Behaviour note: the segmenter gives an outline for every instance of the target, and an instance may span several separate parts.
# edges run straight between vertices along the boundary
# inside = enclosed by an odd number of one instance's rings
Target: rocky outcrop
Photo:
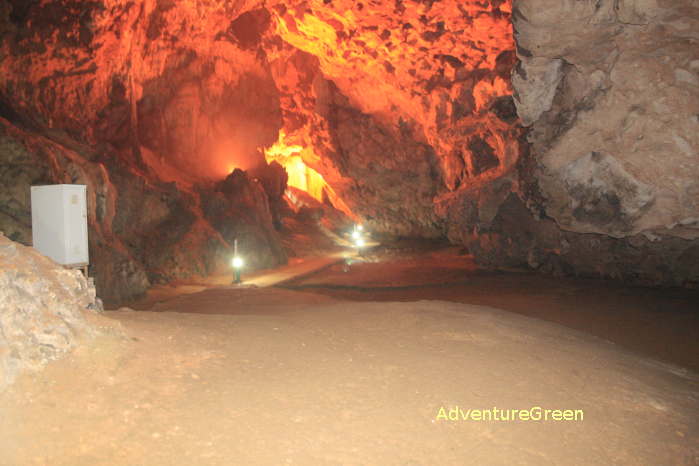
[[[206,218],[214,228],[232,244],[234,240],[238,241],[240,254],[245,257],[247,267],[256,268],[267,268],[286,260],[286,254],[281,245],[280,238],[274,226],[274,219],[269,197],[278,202],[273,195],[277,193],[268,177],[268,192],[261,180],[250,176],[244,170],[236,169],[210,191],[201,193],[202,207]],[[281,186],[275,186],[283,192],[286,186],[284,182]],[[262,173],[274,172],[273,170],[261,170]],[[231,254],[227,254],[226,261],[230,259]]]
[[[79,338],[95,335],[95,327],[86,318],[86,313],[94,312],[100,305],[96,297],[95,289],[78,270],[65,269],[32,249],[10,240],[0,233],[0,390],[4,388],[22,371],[37,369],[75,347]]]
[[[431,146],[415,140],[409,132],[383,127],[373,118],[352,108],[345,97],[333,90],[334,96],[327,106],[327,119],[334,149],[325,156],[339,168],[342,174],[353,181],[349,188],[338,191],[345,198],[351,199],[354,210],[372,228],[382,232],[402,236],[434,237],[442,234],[441,222],[434,212],[433,199],[442,185],[438,157]]]
[[[633,281],[679,285],[699,282],[695,266],[699,233],[699,120],[695,112],[699,106],[699,56],[695,42],[699,39],[699,7],[692,1],[600,1],[566,2],[536,0],[517,1],[513,17],[519,62],[514,72],[515,103],[531,147],[530,157],[522,163],[522,196],[532,211],[530,219],[521,223],[531,226],[530,241],[520,241],[524,235],[494,227],[501,234],[511,236],[521,250],[513,254],[533,266],[540,266],[542,250],[548,249],[562,268],[578,273],[618,277]],[[552,239],[546,232],[556,232]]]
[[[518,96],[516,102],[523,124],[530,127],[529,139],[537,158],[536,180],[543,194],[545,214],[565,230],[625,237],[641,234],[699,239],[699,138],[697,112],[699,105],[699,56],[696,45],[699,35],[699,6],[690,1],[618,1],[550,2],[518,1],[514,24],[517,31],[518,55],[521,61],[512,80]]]

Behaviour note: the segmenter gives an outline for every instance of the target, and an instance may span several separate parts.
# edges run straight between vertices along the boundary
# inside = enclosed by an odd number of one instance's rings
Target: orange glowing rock
[[[505,121],[491,109],[508,101],[512,93],[509,75],[515,60],[511,0],[445,0],[437,2],[357,2],[353,0],[309,0],[302,2],[287,0],[270,9],[272,26],[267,36],[283,39],[285,45],[266,50],[281,97],[284,127],[289,138],[305,147],[313,147],[321,160],[311,159],[305,152],[301,157],[304,163],[322,174],[325,180],[358,212],[355,184],[347,175],[347,167],[337,165],[338,158],[327,155],[338,152],[337,135],[331,127],[334,117],[327,109],[337,105],[326,88],[330,85],[348,100],[343,105],[357,109],[387,131],[409,131],[415,140],[426,143],[433,148],[448,192],[439,192],[435,198],[458,189],[469,189],[489,182],[511,171],[518,158],[517,132],[515,120]]]
[[[384,225],[405,224],[437,225],[432,206],[451,193],[477,188],[511,172],[519,157],[518,132],[509,75],[516,58],[512,26],[512,0],[369,1],[343,0],[222,0],[63,2],[45,0],[40,2],[10,2],[31,4],[26,23],[12,34],[13,40],[0,41],[0,90],[11,90],[5,97],[23,113],[50,128],[63,129],[88,146],[106,142],[127,165],[154,172],[162,180],[192,183],[222,179],[235,168],[249,169],[266,160],[278,160],[289,172],[290,184],[340,208],[373,218]],[[390,204],[398,191],[419,195],[384,216],[379,206]],[[266,158],[256,149],[268,146]],[[427,147],[430,157],[418,155]],[[56,11],[66,13],[57,22]],[[419,163],[429,157],[429,166]]]
[[[288,175],[288,185],[301,190],[307,193],[319,202],[323,202],[327,199],[332,205],[352,218],[356,217],[328,184],[320,173],[305,164],[304,157],[317,158],[313,151],[300,145],[286,143],[286,133],[282,130],[279,134],[278,141],[265,150],[265,158],[268,163],[275,161],[284,167]]]

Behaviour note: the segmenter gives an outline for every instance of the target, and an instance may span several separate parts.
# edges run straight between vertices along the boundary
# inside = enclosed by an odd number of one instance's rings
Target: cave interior
[[[699,280],[696,74],[699,64],[690,41],[695,39],[688,8],[641,7],[634,2],[580,2],[574,6],[543,1],[508,1],[284,2],[225,1],[53,2],[2,1],[2,66],[0,100],[3,172],[0,193],[0,228],[9,239],[31,244],[30,184],[87,184],[92,272],[101,298],[117,304],[141,296],[151,285],[213,272],[226,263],[235,238],[248,250],[252,268],[274,267],[301,253],[282,240],[299,209],[313,210],[337,232],[357,221],[382,238],[442,239],[464,247],[482,268],[529,268],[548,275],[610,278],[638,285],[695,286]]]
[[[32,246],[31,186],[54,184],[86,185],[91,279],[97,296],[110,309],[136,308],[151,291],[196,283],[228,285],[234,247],[244,258],[243,280],[315,260],[327,267],[327,283],[295,281],[301,291],[325,288],[325,294],[357,301],[442,299],[503,307],[609,338],[635,350],[651,347],[653,355],[696,370],[699,328],[699,40],[699,5],[693,0],[360,0],[0,0],[0,232],[10,242]],[[541,304],[530,290],[590,308],[571,317],[559,308],[544,316],[527,309]],[[378,284],[393,287],[383,300],[367,291]],[[359,248],[350,235],[361,225],[366,244]],[[321,261],[341,254],[341,263]],[[604,301],[585,301],[596,292]]]

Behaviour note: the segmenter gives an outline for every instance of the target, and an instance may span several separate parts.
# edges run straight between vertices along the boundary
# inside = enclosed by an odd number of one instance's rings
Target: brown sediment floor
[[[105,313],[111,320],[106,333],[41,372],[24,376],[0,397],[0,465],[95,465],[366,464],[407,465],[461,464],[582,465],[696,464],[699,457],[699,379],[693,371],[652,359],[597,337],[552,323],[485,306],[433,299],[408,302],[360,302],[314,293],[271,288],[237,288],[221,286],[159,303],[150,312],[125,309]],[[367,263],[364,273],[355,263],[349,272],[327,270],[307,280],[358,287],[332,292],[360,293],[378,282],[394,287],[430,289],[428,279],[414,277],[404,266],[399,281]],[[530,306],[579,300],[594,293],[556,282],[551,298],[529,286]],[[524,284],[502,281],[499,287],[501,304],[525,302]],[[478,278],[496,286],[498,276],[484,275]],[[527,411],[528,420],[510,410]],[[556,420],[574,414],[579,420]],[[482,300],[489,293],[482,283]]]
[[[646,288],[595,279],[553,277],[525,271],[493,272],[479,270],[469,256],[459,254],[458,248],[442,248],[419,250],[409,247],[403,250],[387,249],[371,254],[348,267],[336,266],[321,273],[283,285],[289,288],[354,301],[396,301],[437,300],[489,306],[563,325],[610,341],[631,350],[699,372],[699,290]]]

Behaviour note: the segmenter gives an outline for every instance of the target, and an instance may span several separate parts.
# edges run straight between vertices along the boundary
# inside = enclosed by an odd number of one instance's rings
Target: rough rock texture
[[[209,272],[227,258],[233,237],[243,238],[255,251],[257,265],[271,266],[285,261],[276,230],[283,227],[277,182],[252,173],[266,158],[281,162],[295,186],[367,223],[372,230],[404,236],[444,237],[467,246],[479,262],[492,267],[517,264],[555,272],[628,278],[645,283],[695,284],[699,210],[697,6],[692,0],[516,0],[469,0],[358,2],[350,0],[192,1],[150,0],[32,1],[0,0],[0,227],[15,239],[28,242],[28,184],[43,182],[84,182],[90,186],[92,253],[99,295],[118,300],[137,295],[153,282]],[[222,182],[237,168],[249,171]]]
[[[37,369],[74,347],[78,338],[93,335],[96,329],[86,319],[85,313],[99,306],[94,288],[79,271],[65,269],[32,249],[12,241],[0,233],[0,390],[8,385],[20,371]]]
[[[0,117],[0,226],[10,238],[25,244],[31,244],[30,185],[51,183],[74,183],[88,185],[88,207],[91,271],[100,297],[113,304],[142,294],[152,284],[197,274],[204,275],[227,263],[230,257],[232,240],[236,237],[255,254],[250,264],[262,267],[275,265],[286,260],[269,215],[269,202],[262,185],[246,178],[246,189],[258,192],[257,196],[250,200],[245,194],[214,197],[215,188],[208,184],[195,187],[164,181],[151,173],[137,169],[117,157],[100,159],[91,148],[58,138],[58,142],[32,132],[21,130]],[[212,218],[210,206],[217,198],[228,226],[224,228],[218,219]]]
[[[275,141],[280,123],[277,91],[263,63],[255,58],[255,51],[236,46],[234,37],[229,31],[231,20],[243,12],[247,2],[216,1],[212,2],[130,1],[94,1],[55,0],[47,2],[1,2],[3,72],[0,76],[0,98],[6,111],[19,115],[22,122],[43,128],[55,128],[66,132],[74,139],[93,145],[107,142],[119,150],[121,156],[141,165],[146,161],[156,166],[166,158],[168,165],[180,169],[178,174],[226,176],[235,166],[249,166],[257,147]]]
[[[232,242],[237,235],[254,258],[248,263],[269,267],[286,261],[270,218],[268,200],[264,193],[253,201],[228,196],[220,202],[228,222],[221,232],[215,228],[201,198],[214,194],[214,182],[238,167],[248,168],[265,162],[257,148],[275,141],[281,124],[277,90],[263,61],[256,60],[255,51],[236,46],[228,27],[246,5],[219,1],[204,12],[196,5],[167,2],[77,2],[65,0],[40,3],[0,2],[0,31],[2,67],[0,85],[0,227],[12,238],[30,245],[29,185],[52,183],[76,183],[88,185],[91,261],[99,296],[114,303],[138,296],[152,283],[209,272],[229,261]],[[248,215],[233,216],[243,208]]]
[[[699,117],[699,51],[699,8],[691,2],[577,1],[520,0],[514,4],[513,19],[519,62],[513,72],[514,104],[529,145],[522,145],[516,168],[485,186],[470,187],[464,196],[445,196],[438,208],[446,218],[448,238],[466,245],[479,263],[489,267],[528,267],[559,275],[602,276],[639,284],[675,286],[699,286],[699,223],[699,191],[695,188],[699,175]]]
[[[405,236],[444,236],[446,218],[434,209],[443,197],[460,196],[473,186],[481,186],[512,170],[518,158],[516,112],[512,102],[509,74],[515,60],[509,1],[373,2],[368,3],[340,0],[339,1],[283,2],[269,9],[276,21],[276,30],[269,31],[263,44],[279,89],[287,140],[312,149],[303,153],[304,161],[323,175],[344,202],[373,229]]]
[[[205,192],[201,194],[202,206],[206,218],[217,231],[227,238],[237,238],[242,252],[246,259],[246,265],[253,267],[267,267],[279,257],[285,257],[285,253],[281,246],[276,230],[273,226],[274,220],[270,202],[278,194],[278,190],[272,191],[271,184],[268,192],[262,182],[257,179],[251,179],[245,171],[236,169],[225,179],[216,185],[213,192]],[[280,186],[276,186],[283,192],[287,186],[278,179]]]
[[[537,178],[544,200],[545,213],[565,230],[600,233],[616,237],[623,237],[648,232],[688,238],[699,238],[699,64],[699,5],[692,1],[606,1],[562,2],[525,0],[518,2],[515,20],[520,64],[512,80],[519,96],[516,102],[523,124],[532,127],[529,138],[537,157]]]
[[[523,125],[527,126],[532,157],[522,163],[523,196],[536,215],[518,224],[532,226],[531,239],[522,241],[523,234],[510,234],[519,251],[512,255],[536,267],[546,261],[542,256],[553,254],[558,266],[581,273],[590,273],[673,285],[698,283],[699,217],[699,7],[694,1],[637,0],[564,2],[543,0],[519,0],[513,15],[519,63],[513,75],[517,109]]]

